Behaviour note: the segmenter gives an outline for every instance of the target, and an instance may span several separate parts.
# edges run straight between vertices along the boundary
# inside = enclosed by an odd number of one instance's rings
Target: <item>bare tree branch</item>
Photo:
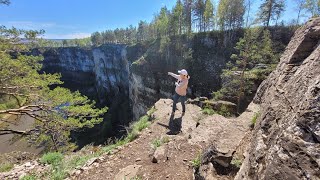
[[[41,110],[45,110],[45,107],[48,107],[44,104],[39,104],[37,105],[31,105],[23,106],[17,109],[12,109],[0,110],[0,114],[13,114],[17,115],[24,114],[28,112],[36,112]],[[38,108],[36,109],[31,109],[33,108]]]
[[[32,131],[30,130],[24,131],[9,129],[0,129],[0,136],[3,135],[12,134],[27,135]]]

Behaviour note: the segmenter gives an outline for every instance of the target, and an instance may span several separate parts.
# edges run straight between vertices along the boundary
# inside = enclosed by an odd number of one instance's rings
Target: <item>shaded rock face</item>
[[[62,76],[63,86],[73,90],[78,90],[83,94],[89,97],[97,102],[99,106],[108,106],[109,110],[106,117],[106,121],[97,127],[91,130],[92,137],[90,139],[86,133],[81,133],[78,138],[88,139],[88,142],[96,142],[95,137],[99,136],[102,140],[101,135],[109,136],[116,132],[116,129],[121,125],[127,125],[131,117],[131,110],[129,100],[129,66],[126,57],[126,47],[122,45],[105,45],[95,48],[55,48],[47,50],[41,53],[44,57],[43,66],[43,71],[47,73],[60,73]],[[81,137],[82,135],[87,137]]]
[[[234,48],[239,38],[243,36],[243,30],[238,30],[230,34],[221,32],[199,33],[189,38],[185,36],[177,37],[170,37],[170,42],[164,43],[158,39],[147,45],[138,45],[127,48],[129,61],[133,62],[130,68],[130,95],[132,102],[134,117],[138,117],[146,113],[148,107],[150,108],[160,98],[171,98],[174,92],[174,83],[175,79],[167,75],[168,70],[175,73],[180,69],[186,69],[191,77],[189,81],[188,97],[193,98],[202,96],[211,97],[211,93],[220,89],[222,82],[220,76],[227,62],[230,61],[230,56],[237,51]],[[284,48],[288,43],[293,33],[292,29],[286,28],[270,28],[273,42],[276,44],[275,50],[277,53],[283,52]],[[250,104],[245,103],[243,110]],[[254,87],[253,92],[258,88]],[[253,97],[250,97],[249,103]]]
[[[256,126],[253,133],[253,140],[248,150],[249,155],[246,158],[236,179],[286,179],[290,180],[299,179],[320,179],[320,43],[320,18],[311,20],[304,26],[297,30],[294,36],[285,51],[276,70],[261,84],[255,97],[253,102],[261,104],[261,115],[257,122]]]

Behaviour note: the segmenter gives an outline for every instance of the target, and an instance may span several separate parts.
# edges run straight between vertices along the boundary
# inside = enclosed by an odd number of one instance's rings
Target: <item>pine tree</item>
[[[207,31],[207,30],[209,31],[213,29],[214,25],[214,7],[211,1],[212,0],[206,0],[205,3],[204,20],[204,30]]]
[[[169,16],[169,12],[166,7],[162,7],[160,11],[160,13],[156,18],[156,19],[155,23],[158,34],[158,37],[163,37],[168,35]]]
[[[300,18],[305,8],[306,0],[295,0],[296,4],[295,10],[296,9],[298,11],[297,16],[296,24],[299,24],[300,22]]]
[[[93,44],[93,45],[98,46],[103,44],[103,38],[101,34],[102,33],[96,32],[94,32],[91,36],[91,40]]]
[[[246,1],[245,6],[246,14],[245,27],[249,27],[250,26],[249,22],[252,9],[252,6],[255,1],[256,0],[246,0],[245,3]]]
[[[306,0],[305,5],[306,10],[313,16],[311,17],[319,17],[320,15],[320,0]]]
[[[171,31],[173,35],[179,34],[180,35],[182,34],[182,30],[183,16],[183,6],[181,2],[181,0],[178,0],[174,8],[173,7],[172,13],[170,17],[170,31]]]
[[[240,38],[236,45],[235,49],[237,52],[236,54],[232,54],[231,59],[234,61],[227,64],[227,68],[223,70],[221,77],[223,80],[223,84],[221,90],[213,93],[214,99],[221,99],[230,101],[238,104],[238,112],[246,96],[252,95],[252,85],[258,82],[262,82],[273,69],[278,60],[272,47],[271,33],[267,30],[263,30],[263,32],[261,28],[249,28],[245,30],[244,38]],[[261,66],[264,68],[256,68],[256,66]]]
[[[276,22],[275,24],[277,25],[278,23],[278,21],[285,9],[285,1],[283,0],[279,0],[277,4],[275,4],[274,9],[275,16],[274,19]]]
[[[34,119],[35,123],[30,129],[23,131],[15,129],[11,129],[6,127],[0,129],[0,135],[11,134],[21,135],[29,138],[30,141],[36,145],[44,144],[47,149],[52,150],[59,151],[71,150],[75,148],[74,144],[70,142],[70,135],[71,131],[77,131],[83,128],[90,128],[103,120],[102,115],[106,112],[107,108],[99,109],[95,109],[95,103],[91,101],[86,97],[82,96],[79,92],[71,92],[70,90],[56,86],[63,84],[60,80],[60,75],[54,74],[39,73],[42,67],[42,57],[29,55],[29,44],[20,43],[23,36],[33,43],[37,43],[37,35],[42,34],[44,31],[28,31],[20,30],[15,28],[9,29],[1,26],[0,31],[0,121],[6,122],[8,117],[3,115],[11,115],[26,116]],[[53,87],[57,88],[51,89]]]
[[[204,31],[204,17],[205,5],[203,0],[196,0],[194,6],[194,17],[193,22],[195,22],[196,27],[200,33],[201,32]]]
[[[262,23],[267,27],[269,27],[271,20],[278,20],[278,19],[284,11],[285,7],[284,1],[282,0],[264,0],[264,1],[260,6],[258,14],[258,18],[256,20],[257,22]]]
[[[137,35],[136,33],[137,42],[142,42],[146,40],[147,40],[148,29],[148,25],[147,22],[143,21],[140,21],[138,26]]]
[[[184,0],[183,3],[183,25],[186,33],[189,34],[192,32],[192,10],[193,0]]]
[[[219,24],[221,30],[234,29],[236,29],[242,27],[243,23],[243,17],[245,12],[244,1],[245,0],[220,0],[218,8],[218,14],[217,12],[218,20],[218,26]]]

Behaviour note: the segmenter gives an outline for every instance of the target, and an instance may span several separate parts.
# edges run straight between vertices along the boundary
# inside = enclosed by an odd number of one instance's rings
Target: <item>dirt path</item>
[[[249,129],[250,122],[254,112],[251,110],[238,118],[232,119],[228,119],[218,115],[209,116],[207,117],[202,114],[200,107],[191,104],[187,104],[187,111],[183,117],[180,110],[176,112],[174,117],[170,117],[172,101],[167,99],[161,99],[154,105],[157,110],[154,114],[155,119],[153,124],[142,132],[139,138],[123,147],[119,148],[111,155],[105,155],[104,160],[95,167],[90,168],[77,176],[72,177],[71,179],[119,179],[119,180],[136,178],[145,179],[193,179],[193,169],[190,162],[197,157],[204,148],[211,143],[215,143],[221,152],[228,151],[236,148]],[[155,150],[152,146],[152,142],[156,139],[168,139],[169,142],[163,144]],[[157,164],[152,162],[155,151],[160,153]],[[227,177],[219,177],[217,174],[217,179],[224,179]]]

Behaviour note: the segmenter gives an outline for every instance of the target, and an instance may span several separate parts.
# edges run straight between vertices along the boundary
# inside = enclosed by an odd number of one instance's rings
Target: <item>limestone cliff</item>
[[[257,122],[247,156],[236,179],[257,179],[261,180],[284,179],[292,180],[299,179],[320,179],[320,73],[320,18],[310,20],[305,26],[297,30],[293,38],[286,49],[276,70],[261,84],[255,97],[253,102],[261,104],[261,115]]]
[[[89,142],[96,142],[96,136],[103,137],[108,137],[115,134],[120,125],[127,125],[131,119],[131,110],[129,100],[129,65],[126,57],[126,47],[123,45],[102,45],[104,46],[89,48],[78,48],[74,47],[66,48],[54,48],[40,51],[44,58],[43,65],[43,71],[47,73],[60,73],[65,87],[74,90],[78,90],[85,95],[96,101],[101,106],[108,106],[109,108],[108,114],[103,124],[90,131],[90,136],[86,133],[81,133],[76,137],[83,140],[85,139]]]

